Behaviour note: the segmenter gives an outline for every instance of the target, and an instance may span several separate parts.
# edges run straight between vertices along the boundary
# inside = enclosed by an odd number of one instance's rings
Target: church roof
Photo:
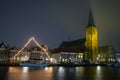
[[[84,39],[80,39],[71,41],[66,42],[68,41],[64,41],[60,44],[59,48],[65,47],[69,47],[73,46],[80,45],[84,44],[86,40],[86,38],[82,38]]]
[[[84,39],[80,39],[71,41],[63,41],[58,48],[57,48],[52,51],[53,53],[62,52],[78,52],[76,53],[80,52],[84,52],[85,50],[85,46],[84,46],[86,39],[87,38],[82,38]]]
[[[89,14],[88,23],[87,27],[95,26],[94,20],[92,12],[92,10],[90,8]]]

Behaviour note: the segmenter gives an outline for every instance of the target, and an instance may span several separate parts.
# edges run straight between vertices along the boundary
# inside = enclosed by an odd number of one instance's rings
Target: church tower
[[[98,34],[97,27],[95,26],[93,17],[91,9],[90,8],[89,15],[88,24],[86,30],[86,39],[85,46],[86,48],[85,59],[91,61],[92,62],[96,62],[97,61],[98,53]]]

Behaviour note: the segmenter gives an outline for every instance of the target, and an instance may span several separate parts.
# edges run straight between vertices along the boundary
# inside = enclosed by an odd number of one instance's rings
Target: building
[[[37,46],[36,47],[32,47],[29,49],[30,53],[30,60],[38,60],[44,62],[47,60],[47,56],[45,52]],[[45,45],[41,46],[44,47],[44,46]],[[47,48],[47,47],[46,46],[46,48]]]
[[[117,55],[120,55],[116,53],[116,54],[115,53],[115,52],[114,48],[110,45],[106,45],[104,46],[99,46],[99,57],[98,57],[100,62],[114,62],[115,60],[115,55]],[[116,57],[117,57],[118,56],[116,56]]]
[[[86,45],[84,45],[86,40],[85,39],[86,38],[81,39],[70,41],[63,41],[58,48],[57,48],[50,52],[52,53],[51,56],[54,60],[55,62],[59,63],[59,62],[63,63],[72,62],[80,62],[84,60],[85,46]]]
[[[18,61],[28,61],[30,57],[30,53],[26,47],[24,50],[19,53],[21,54],[19,54],[15,57],[13,58],[17,58]],[[16,55],[18,53],[17,51]]]
[[[8,60],[15,61],[28,61],[29,59],[32,60],[40,60],[44,62],[47,61],[49,61],[48,57],[49,58],[48,56],[50,52],[50,51],[46,45],[41,45],[41,47],[39,47],[39,45],[31,47],[25,48],[27,47],[24,47],[19,50],[14,46],[10,48],[11,47],[6,46],[3,42],[0,44],[0,61],[10,61]]]
[[[12,60],[14,60],[14,61],[28,61],[28,60],[31,60],[31,61],[46,61],[47,57],[46,53],[40,48],[38,46],[33,46],[33,47],[25,48],[18,54],[19,50],[15,49],[14,47],[13,48],[11,48],[10,53],[11,54],[11,58],[13,57],[13,59]],[[44,45],[41,46],[44,47],[45,49],[48,49],[47,46]],[[16,55],[16,56],[15,56]],[[14,56],[15,56],[15,57]]]
[[[18,51],[18,49],[14,46],[10,48],[10,58],[12,58]],[[13,59],[13,60],[17,60],[17,57]]]
[[[120,51],[116,51],[115,56],[116,61],[120,63]]]
[[[55,52],[51,53],[51,61],[50,59],[51,63],[60,63],[61,61],[61,59],[60,61],[61,57],[60,53],[53,53]]]
[[[116,61],[115,58],[115,52],[112,46],[109,46],[108,49],[108,62],[115,62]]]
[[[8,61],[10,56],[10,54],[8,53],[10,53],[9,49],[4,43],[3,41],[0,45],[0,61]]]
[[[91,9],[90,8],[89,15],[88,24],[86,28],[86,37],[81,39],[70,41],[63,41],[58,48],[54,49],[55,50],[51,53],[60,54],[61,63],[62,62],[67,62],[71,61],[75,62],[75,61],[79,62],[85,60],[91,61],[92,62],[96,62],[98,58],[98,34],[97,27],[95,26],[93,17]]]
[[[87,25],[86,32],[86,39],[85,46],[86,48],[85,59],[91,61],[92,62],[96,62],[97,61],[98,53],[98,31],[96,26],[95,25],[92,13],[91,9],[90,8],[89,16],[88,27]]]

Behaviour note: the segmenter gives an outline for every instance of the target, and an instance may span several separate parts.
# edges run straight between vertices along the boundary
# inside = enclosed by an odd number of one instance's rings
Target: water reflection
[[[120,68],[118,67],[102,67],[98,66],[96,67],[0,67],[0,80],[120,80]]]
[[[22,69],[23,71],[21,72],[28,72],[29,67],[23,67]]]
[[[56,70],[58,77],[63,77],[64,75],[64,71],[66,70],[62,67],[57,68],[57,72]],[[54,70],[54,72],[55,72],[55,71]]]
[[[9,67],[8,70],[9,73],[21,72],[21,69],[18,67]]]
[[[8,70],[8,67],[1,67],[0,65],[0,80],[8,80],[8,72],[7,74]]]
[[[55,69],[54,67],[53,74],[56,74],[54,75],[53,76],[53,80],[77,80],[77,76],[79,76],[79,74],[77,70],[79,69],[74,67],[69,68],[71,67],[56,67]]]

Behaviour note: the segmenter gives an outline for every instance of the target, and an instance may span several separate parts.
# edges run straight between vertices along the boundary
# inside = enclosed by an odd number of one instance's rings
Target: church
[[[86,50],[85,57],[86,59],[92,62],[96,62],[98,57],[98,32],[97,28],[94,23],[93,14],[92,16],[92,12],[90,9],[89,16],[88,25],[86,29],[86,39],[85,46]]]
[[[86,27],[86,37],[81,39],[70,41],[63,41],[58,48],[57,48],[52,51],[52,55],[56,53],[60,54],[58,58],[60,57],[61,60],[60,61],[64,62],[64,61],[68,62],[69,61],[79,61],[86,60],[92,62],[96,62],[98,57],[98,31],[96,26],[95,25],[93,15],[91,10],[90,8],[89,14],[88,23]]]

